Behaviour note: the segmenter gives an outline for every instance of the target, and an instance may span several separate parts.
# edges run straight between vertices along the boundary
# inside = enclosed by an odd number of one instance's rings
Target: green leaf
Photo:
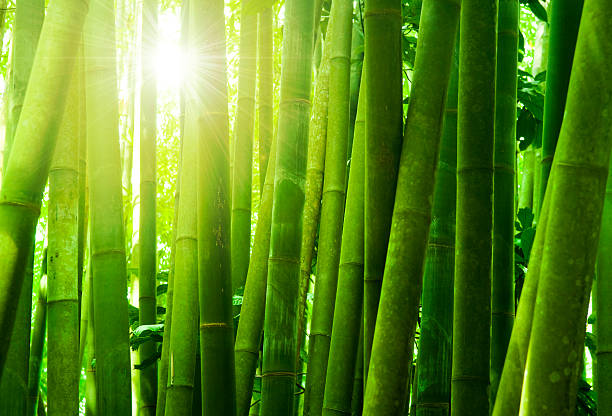
[[[527,207],[526,207],[519,209],[519,210],[517,214],[517,219],[521,226],[521,229],[525,229],[530,228],[532,227],[534,218],[535,218],[533,213],[531,209]]]

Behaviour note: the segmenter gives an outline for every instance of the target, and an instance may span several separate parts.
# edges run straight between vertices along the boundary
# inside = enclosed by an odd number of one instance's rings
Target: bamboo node
[[[310,330],[309,337],[320,336],[321,336],[332,339],[330,334],[328,334],[318,331],[311,331]]]
[[[296,377],[296,373],[294,372],[268,372],[262,374],[262,377]]]
[[[228,329],[229,327],[229,325],[227,323],[223,322],[215,322],[211,323],[206,323],[200,324],[200,329],[215,328]]]
[[[300,260],[296,258],[279,256],[272,256],[267,260],[271,261],[275,261],[287,263],[298,264],[300,263]]]
[[[379,17],[392,16],[399,17],[401,20],[402,15],[401,14],[401,9],[397,9],[393,8],[395,9],[381,9],[373,11],[366,11],[364,14],[364,18],[371,17]]]
[[[19,207],[24,208],[34,213],[38,216],[40,216],[40,206],[37,204],[25,202],[4,200],[6,201],[0,201],[0,205],[3,205]]]
[[[309,105],[311,105],[311,101],[309,99],[303,98],[294,98],[292,99],[286,99],[280,102],[279,105],[280,106],[288,104],[297,103],[301,103]]]

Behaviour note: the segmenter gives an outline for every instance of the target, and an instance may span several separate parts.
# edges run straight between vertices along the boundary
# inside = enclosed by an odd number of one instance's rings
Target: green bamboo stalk
[[[90,291],[90,282],[89,284],[90,275],[85,271],[82,290],[81,305],[79,324],[79,361],[80,365],[79,369],[83,368],[87,369],[87,365],[85,353],[87,344],[88,329],[90,316],[89,318],[90,299],[92,295]],[[82,144],[82,140],[79,145],[80,146]]]
[[[7,89],[7,119],[5,141],[5,147],[3,153],[3,173],[5,173],[17,126],[23,105],[27,87],[44,18],[45,4],[44,0],[16,0],[15,14],[14,18],[10,77]],[[3,6],[6,7],[6,1]]]
[[[406,397],[406,387],[409,381],[415,330],[418,317],[424,265],[432,213],[435,178],[442,132],[444,111],[459,17],[460,3],[454,0],[445,2],[425,0],[422,6],[418,44],[409,105],[404,134],[407,139],[403,146],[385,270],[364,399],[364,415],[395,415],[402,411]]]
[[[271,235],[265,310],[262,403],[261,416],[291,415],[293,411],[296,374],[296,320],[298,309],[297,301],[300,273],[300,242],[302,238],[302,214],[304,207],[304,190],[309,125],[314,12],[313,2],[307,0],[287,0],[285,4],[285,20],[283,44],[277,151],[271,230]]]
[[[354,22],[352,32],[351,59],[350,82],[350,120],[348,138],[349,136],[348,156],[351,157],[354,137],[354,132],[357,113],[362,75],[364,52],[364,36],[361,27],[358,23]],[[348,168],[350,169],[350,164]]]
[[[347,154],[349,140],[348,135],[350,123],[350,65],[352,29],[353,4],[351,0],[338,0],[332,3],[330,15],[334,18],[333,32],[328,32],[328,42],[330,64],[328,124],[325,157],[325,165],[317,262],[317,274],[310,330],[307,379],[304,401],[304,415],[321,415],[323,406],[327,368],[337,288],[345,202]]]
[[[156,207],[157,184],[156,179],[156,133],[157,93],[155,65],[157,38],[158,0],[143,0],[142,13],[142,81],[140,99],[140,196],[139,235],[139,325],[156,324],[156,274],[157,270]],[[157,395],[157,364],[155,363],[140,371],[139,415],[155,415]],[[139,346],[139,358],[141,362],[156,354],[156,342],[149,341]]]
[[[42,30],[38,52],[35,58],[30,79],[31,87],[25,97],[22,115],[27,122],[19,123],[3,181],[0,197],[0,250],[3,254],[0,258],[0,376],[3,370],[11,332],[15,319],[18,300],[27,265],[32,253],[36,224],[40,210],[40,206],[58,131],[73,67],[81,36],[81,31],[88,5],[88,1],[57,0],[49,8]]]
[[[316,77],[309,129],[304,207],[302,240],[301,244],[298,313],[297,346],[296,353],[299,361],[299,352],[302,348],[306,325],[305,313],[307,296],[310,284],[315,243],[319,227],[325,158],[327,135],[328,117],[330,61],[330,48],[324,47],[322,59]],[[333,27],[333,17],[328,24],[328,30]]]
[[[402,24],[401,1],[395,0],[368,0],[365,5],[364,21],[365,29],[365,54],[364,69],[366,73],[365,152],[365,215],[364,324],[364,382],[367,377],[386,256],[398,173],[402,139],[402,119],[401,28]]]
[[[237,289],[244,286],[247,276],[250,253],[251,225],[252,173],[252,159],[256,78],[257,42],[257,14],[247,13],[241,6],[239,57],[238,96],[235,125],[234,158],[232,187],[231,244],[232,288]]]
[[[47,323],[47,303],[46,305],[47,293],[46,260],[46,251],[43,255],[43,260],[42,275],[40,280],[35,309],[34,310],[34,324],[33,322],[30,350],[28,380],[28,391],[27,416],[34,416],[36,412],[39,395],[39,390],[41,366]]]
[[[572,66],[584,0],[551,0],[549,8],[549,31],[548,62],[546,78],[546,93],[544,107],[544,117],[542,137],[542,144],[540,192],[536,197],[542,202],[547,185],[558,139],[563,121]]]
[[[185,84],[181,85],[180,100],[180,117],[179,121],[180,125],[180,141],[179,162],[174,202],[174,214],[172,228],[172,244],[170,260],[170,270],[168,278],[168,289],[166,295],[166,308],[164,332],[164,336],[160,360],[158,368],[158,390],[156,410],[158,416],[164,416],[166,408],[170,350],[170,344],[172,329],[172,317],[174,309],[173,303],[174,293],[174,281],[176,258],[176,239],[180,197],[180,193],[183,152],[183,147],[185,139]],[[188,46],[188,19],[189,5],[188,0],[185,0],[181,6],[181,46],[186,50]],[[201,401],[201,393],[194,390],[193,398]],[[197,383],[201,376],[200,372],[194,376],[194,383]],[[196,353],[196,358],[200,355]]]
[[[355,125],[355,134],[348,188],[344,220],[336,297],[325,389],[323,408],[323,415],[351,414],[352,393],[354,386],[354,377],[358,351],[361,322],[361,312],[363,300],[363,228],[365,160],[364,150],[365,108],[365,88],[361,87],[361,98]]]
[[[197,153],[198,145],[197,117],[191,112],[195,107],[192,102],[186,101],[186,117],[182,148],[182,158],[179,183],[180,187],[180,198],[175,245],[175,270],[173,280],[173,289],[171,326],[169,355],[168,374],[166,378],[167,386],[165,415],[191,415],[194,393],[196,355],[197,353],[199,307],[198,302],[198,251],[197,228]]]
[[[521,184],[518,197],[518,209],[528,207],[533,210],[534,181],[535,169],[535,152],[531,144],[527,149],[522,152],[523,158],[521,173]]]
[[[612,171],[610,168],[608,176],[599,243],[596,280],[593,286],[593,303],[596,315],[596,326],[597,348],[596,356],[593,361],[594,371],[597,376],[597,380],[594,376],[594,386],[597,393],[598,407],[598,415],[603,416],[612,416],[612,374],[610,370],[612,366],[612,328],[610,324],[612,320],[612,277],[611,269],[612,259],[605,253],[610,253],[612,246]]]
[[[96,361],[95,344],[94,307],[93,284],[93,276],[91,268],[91,255],[87,269],[86,281],[88,282],[90,296],[89,297],[89,315],[86,342],[86,349],[87,353],[86,358],[86,383],[85,392],[86,406],[85,411],[86,416],[95,416],[99,414],[97,410],[97,393],[96,370],[95,359]]]
[[[458,67],[459,51],[457,38],[448,90],[434,195],[432,213],[432,222],[426,256],[422,296],[422,311],[417,362],[418,373],[413,381],[416,391],[416,416],[447,416],[449,412],[452,343],[453,283],[454,277],[455,245],[456,173],[457,108],[458,94]]]
[[[85,31],[86,82],[87,102],[88,172],[90,190],[91,228],[91,254],[92,262],[95,333],[101,335],[95,337],[97,404],[99,415],[122,415],[131,413],[130,356],[129,347],[126,262],[124,241],[121,171],[121,165],[119,148],[116,73],[114,4],[110,0],[91,3]]]
[[[198,227],[200,325],[202,397],[203,415],[236,415],[233,345],[234,341],[230,257],[230,188],[228,115],[224,4],[222,0],[199,0],[190,2],[189,21],[189,45],[196,60],[194,68],[198,71],[190,81],[193,88],[192,97],[186,97],[186,112],[193,115],[199,147],[198,176]]]
[[[493,216],[492,286],[491,295],[491,337],[490,402],[494,403],[514,319],[514,267],[514,219],[516,140],[516,115],[519,21],[519,0],[499,0],[497,43],[498,41],[495,111],[494,187]]]
[[[43,21],[44,7],[39,1],[21,1],[16,4],[21,9],[15,13],[13,44],[13,53],[8,91],[8,118],[6,127],[3,169],[6,174],[7,165],[25,94],[26,88],[34,59],[35,51]],[[0,396],[8,398],[0,405],[0,414],[23,414],[26,410],[26,404],[28,400],[27,385],[28,381],[28,357],[29,353],[32,294],[32,280],[31,273],[26,273],[23,285],[20,291],[14,324],[11,337],[11,343],[7,352],[7,375],[2,378],[0,368]],[[0,17],[0,35],[4,36],[5,10]],[[28,260],[27,269],[32,270],[32,261]]]
[[[18,302],[15,324],[13,328],[13,332],[7,354],[5,370],[0,380],[0,414],[20,416],[26,412],[28,400],[29,342],[31,319],[33,272],[33,250],[27,264],[24,275],[24,280]]]
[[[270,241],[270,230],[272,218],[272,207],[273,203],[276,151],[276,141],[274,140],[271,147],[269,170],[267,168],[254,242],[252,258],[250,263],[243,297],[243,301],[235,345],[237,416],[248,416],[251,402],[254,378],[258,360],[264,323],[264,317]]]
[[[351,405],[351,415],[356,416],[361,416],[363,407],[364,378],[363,377],[364,373],[363,368],[364,361],[363,352],[364,345],[363,338],[363,314],[359,314],[361,322],[359,334],[359,341],[356,358],[355,371],[353,379],[353,387]]]
[[[545,196],[538,224],[537,230],[531,251],[528,270],[518,306],[516,316],[507,350],[504,366],[492,415],[497,416],[503,416],[511,414],[518,414],[519,410],[526,361],[532,327],[532,320],[539,283],[541,263],[546,237],[549,214],[550,197]],[[553,190],[554,184],[554,176],[551,171],[550,183]]]
[[[82,63],[78,59],[69,90],[64,115],[59,132],[57,143],[49,174],[49,227],[48,272],[48,289],[47,302],[48,314],[47,369],[48,391],[48,414],[53,415],[77,414],[79,405],[78,386],[80,374],[79,347],[78,285],[78,254],[79,248],[78,233],[79,195],[79,144],[85,127],[81,125],[82,114],[85,110],[83,90]]]
[[[461,6],[458,119],[457,162],[457,211],[452,370],[451,413],[455,416],[472,415],[489,415],[491,293],[493,189],[493,166],[494,146],[497,1],[464,0]]]
[[[585,324],[596,257],[612,140],[612,104],[612,76],[609,71],[612,60],[612,44],[593,39],[594,32],[606,39],[612,36],[612,3],[608,1],[587,1],[584,6],[567,98],[565,119],[562,126],[553,165],[555,172],[554,186],[551,190],[551,213],[547,225],[547,238],[542,260],[540,281],[535,306],[521,402],[521,414],[532,415],[546,413],[564,415],[574,414],[580,364],[584,349]],[[561,313],[566,319],[559,319]]]
[[[273,137],[273,90],[274,86],[273,73],[274,56],[273,21],[274,18],[272,8],[267,8],[259,13],[258,22],[258,43],[257,47],[259,68],[259,101],[258,105],[259,125],[259,141],[258,145],[259,153],[260,188],[262,196],[265,183],[266,174],[270,156],[270,149]]]

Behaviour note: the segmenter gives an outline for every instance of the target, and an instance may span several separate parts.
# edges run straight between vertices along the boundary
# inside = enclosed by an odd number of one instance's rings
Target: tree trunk
[[[48,390],[48,415],[65,415],[78,413],[79,403],[78,389],[80,374],[79,347],[78,286],[78,263],[79,241],[78,236],[79,194],[79,147],[81,138],[85,133],[85,125],[81,123],[85,107],[83,61],[78,59],[69,88],[66,106],[49,175],[49,231],[47,301],[48,315],[47,370]]]
[[[458,69],[459,51],[457,38],[449,84],[434,195],[432,213],[432,220],[426,257],[422,296],[422,311],[417,366],[419,370],[413,382],[417,389],[416,404],[416,416],[445,416],[449,415],[452,342],[453,284],[454,278],[455,244],[456,179],[457,102],[458,98]]]
[[[435,180],[443,123],[444,110],[451,71],[460,8],[457,1],[424,0],[422,8],[416,58],[412,81],[411,95],[405,127],[399,175],[380,301],[364,400],[364,415],[373,416],[396,415],[403,411],[412,363],[415,331],[418,318],[426,251],[431,222]]]
[[[156,273],[157,269],[156,208],[157,183],[156,178],[156,130],[157,96],[155,62],[157,40],[158,0],[145,0],[143,4],[142,35],[142,82],[140,98],[140,204],[139,227],[139,325],[156,324]],[[157,364],[156,362],[140,371],[139,416],[155,415],[157,392]],[[147,360],[156,353],[156,343],[151,340],[139,346],[139,362]]]
[[[37,409],[37,403],[39,398],[39,394],[41,367],[44,344],[47,325],[47,291],[46,262],[46,251],[43,256],[43,270],[39,285],[37,296],[36,306],[34,310],[34,320],[32,328],[32,338],[30,346],[28,381],[28,391],[27,416],[35,416]]]
[[[197,115],[191,112],[198,108],[188,95],[185,105],[187,111],[181,152],[182,158],[179,183],[180,202],[178,204],[178,215],[175,245],[176,252],[173,279],[172,315],[171,320],[170,343],[168,355],[168,371],[166,380],[167,386],[165,409],[165,415],[191,416],[192,412],[194,394],[201,395],[200,391],[195,393],[195,372],[198,341],[199,308],[198,303],[198,251],[197,228],[197,184],[198,144]]]
[[[287,0],[285,4],[285,19],[282,59],[281,92],[279,112],[277,152],[272,218],[265,314],[262,401],[261,416],[289,415],[293,413],[296,373],[296,351],[297,301],[300,273],[300,242],[302,238],[302,214],[304,207],[304,190],[310,107],[314,11],[313,3],[309,0]]]
[[[323,411],[323,415],[351,414],[355,372],[359,343],[363,297],[363,247],[364,241],[363,226],[365,162],[364,143],[365,89],[362,84],[359,109],[356,117],[355,134],[348,189],[342,236],[342,243],[338,276],[338,282],[329,355]]]
[[[401,0],[368,0],[365,5],[364,21],[365,25],[365,53],[364,70],[366,74],[365,151],[366,176],[365,181],[365,222],[364,314],[364,381],[367,380],[368,369],[386,257],[398,173],[402,139],[402,97]]]
[[[240,29],[238,95],[235,125],[234,160],[232,181],[231,248],[232,286],[234,291],[245,285],[249,265],[251,230],[252,170],[252,160],[256,74],[257,46],[257,14],[247,13],[241,6]]]
[[[489,378],[491,311],[492,223],[493,171],[495,95],[497,1],[464,0],[461,6],[458,123],[457,162],[457,212],[452,371],[451,412],[454,416],[489,416]]]
[[[122,415],[131,413],[131,395],[126,264],[122,196],[121,164],[119,148],[117,103],[114,6],[107,1],[98,1],[91,4],[85,32],[86,80],[87,103],[88,175],[90,182],[91,232],[91,249],[94,298],[95,333],[105,335],[95,337],[97,393],[98,414],[102,415],[113,414]]]
[[[312,264],[315,252],[314,248],[318,233],[321,204],[327,134],[329,94],[330,56],[330,49],[327,42],[332,38],[328,37],[325,44],[322,58],[316,77],[310,123],[308,142],[305,194],[300,262],[300,275],[299,286],[297,342],[296,353],[299,361],[300,351],[304,343],[303,338],[307,322],[305,315],[307,298],[310,284],[312,269]],[[328,30],[333,27],[333,18],[328,22]]]
[[[612,259],[608,254],[612,249],[612,170],[610,168],[606,188],[606,194],[599,243],[597,266],[596,283],[593,288],[593,303],[595,307],[596,319],[596,326],[597,348],[596,357],[593,361],[594,371],[597,375],[597,381],[594,385],[598,401],[598,416],[612,416],[612,410],[612,301]]]
[[[328,42],[330,65],[329,90],[329,105],[324,177],[317,261],[317,273],[310,330],[308,364],[304,402],[304,415],[322,415],[327,369],[338,278],[345,200],[348,140],[350,120],[350,63],[353,5],[352,0],[338,0],[332,3],[330,15],[334,18],[333,33],[328,31]]]
[[[499,7],[497,41],[498,40],[495,114],[494,184],[493,219],[492,285],[491,298],[491,361],[490,378],[491,382],[490,403],[494,403],[514,320],[515,305],[514,288],[514,232],[515,186],[516,135],[518,46],[519,30],[519,0],[499,0]]]
[[[546,93],[544,107],[544,117],[542,137],[542,144],[540,192],[537,196],[539,201],[543,201],[553,160],[554,155],[564,116],[566,101],[572,66],[584,0],[552,0],[549,8],[548,19],[550,31],[548,50],[548,63],[546,77]]]
[[[574,415],[579,369],[584,349],[585,323],[596,257],[612,140],[611,119],[612,77],[608,69],[612,64],[612,44],[598,40],[612,37],[612,2],[587,0],[577,41],[575,59],[567,96],[566,115],[560,134],[554,162],[555,178],[550,193],[551,215],[546,226],[547,237],[541,265],[540,280],[535,307],[521,403],[521,414],[532,415],[547,413],[562,415]],[[594,39],[592,33],[597,33],[601,38]]]
[[[196,58],[194,66],[197,72],[190,74],[189,81],[193,87],[192,96],[186,98],[186,112],[192,114],[194,126],[199,146],[198,173],[198,262],[199,284],[202,401],[204,416],[221,414],[232,416],[236,414],[235,391],[234,356],[233,352],[234,336],[233,326],[230,251],[230,182],[228,116],[224,3],[220,0],[190,0],[189,27],[189,45]]]
[[[274,129],[274,111],[273,107],[274,97],[274,78],[273,74],[274,56],[273,22],[274,18],[272,8],[267,8],[259,13],[258,24],[258,44],[257,48],[259,65],[259,96],[258,111],[259,119],[259,162],[260,184],[261,195],[263,195],[267,168],[269,164],[270,154],[270,149],[273,137]]]
[[[248,416],[251,402],[255,372],[257,367],[264,323],[264,317],[270,241],[270,233],[274,187],[276,151],[276,144],[273,140],[270,156],[270,164],[266,174],[266,179],[263,190],[253,248],[253,252],[246,281],[241,312],[241,319],[239,323],[235,345],[236,379],[237,416]]]
[[[29,91],[24,98],[23,121],[17,127],[13,146],[6,170],[0,195],[0,250],[3,254],[0,258],[0,378],[4,366],[20,293],[34,244],[35,229],[40,210],[41,201],[46,182],[73,68],[79,45],[82,27],[88,7],[88,1],[59,0],[50,6],[41,35],[37,55],[33,64]]]

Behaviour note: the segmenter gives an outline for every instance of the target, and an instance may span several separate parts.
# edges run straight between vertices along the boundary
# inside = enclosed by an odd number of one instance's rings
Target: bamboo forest
[[[612,416],[612,0],[0,0],[0,416]]]

